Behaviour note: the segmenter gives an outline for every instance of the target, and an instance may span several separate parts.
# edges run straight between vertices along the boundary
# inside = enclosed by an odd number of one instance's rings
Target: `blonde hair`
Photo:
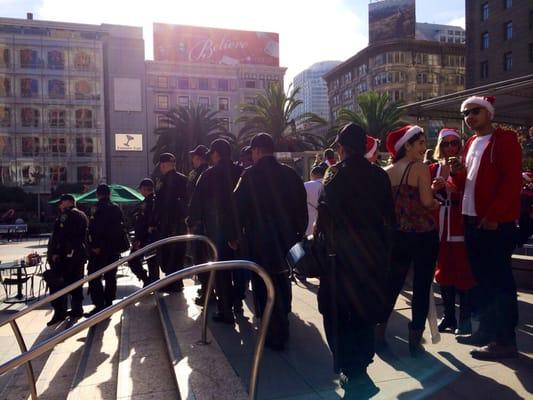
[[[436,145],[434,150],[433,157],[435,160],[439,160],[443,158],[443,156],[441,156],[441,149],[442,139],[444,138],[439,138]],[[459,149],[459,153],[463,146],[463,142],[461,138],[456,138],[460,143]]]

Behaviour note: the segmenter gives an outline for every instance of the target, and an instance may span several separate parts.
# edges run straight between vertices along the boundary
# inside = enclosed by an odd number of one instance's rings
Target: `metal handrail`
[[[23,364],[29,364],[32,360],[48,351],[58,344],[80,332],[91,327],[108,318],[116,312],[137,301],[147,295],[179,280],[196,274],[236,269],[246,269],[258,274],[264,282],[267,290],[267,303],[262,318],[258,336],[254,351],[249,387],[249,400],[256,400],[257,390],[257,380],[260,363],[262,357],[266,335],[272,312],[275,294],[272,280],[266,271],[253,262],[241,260],[212,262],[189,267],[171,274],[162,279],[151,284],[92,316],[45,341],[36,345],[32,349],[17,356],[0,366],[0,375],[5,373]]]
[[[120,265],[140,256],[152,250],[167,244],[181,242],[200,241],[205,242],[211,250],[213,256],[213,260],[218,260],[218,252],[216,247],[210,239],[201,235],[182,235],[165,238],[152,243],[104,267],[93,273],[38,301],[26,307],[15,314],[9,316],[0,323],[0,327],[9,323],[15,335],[21,353],[25,353],[27,349],[24,339],[15,320],[42,306],[50,303],[54,300],[66,294],[92,280],[98,278],[103,274],[116,268]],[[30,382],[30,389],[32,400],[37,400],[37,393],[34,374],[31,362],[27,362],[26,366],[28,379]],[[207,344],[207,323],[208,305],[209,297],[206,295],[206,304],[204,305],[202,323],[202,342]],[[208,288],[211,291],[214,279],[214,272],[211,272],[209,279]]]

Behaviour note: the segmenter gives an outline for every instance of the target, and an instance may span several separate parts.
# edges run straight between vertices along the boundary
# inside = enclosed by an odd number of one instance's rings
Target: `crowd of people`
[[[460,110],[468,127],[474,132],[463,147],[462,135],[452,128],[441,129],[431,164],[426,163],[427,139],[422,127],[407,125],[387,134],[386,145],[393,161],[384,169],[376,164],[379,142],[353,122],[341,128],[333,145],[313,167],[307,183],[292,169],[278,162],[274,155],[274,141],[268,133],[258,133],[241,152],[239,161],[232,160],[232,147],[224,138],[213,141],[209,148],[200,145],[190,152],[194,170],[187,177],[176,170],[176,159],[170,152],[159,155],[160,178],[156,184],[147,177],[138,186],[145,199],[136,213],[135,234],[131,248],[132,252],[160,238],[189,233],[207,235],[217,247],[219,260],[246,259],[256,262],[268,272],[276,289],[275,303],[265,345],[275,351],[283,351],[288,343],[292,293],[289,268],[286,258],[289,249],[310,234],[328,250],[322,261],[317,306],[323,317],[327,341],[333,355],[334,367],[348,398],[356,393],[370,396],[378,390],[365,371],[376,353],[387,346],[387,323],[411,267],[413,271],[412,296],[412,318],[407,327],[409,350],[414,357],[424,352],[422,337],[428,314],[432,281],[438,282],[445,310],[438,331],[455,333],[458,342],[478,346],[471,355],[485,361],[517,356],[515,328],[518,320],[517,292],[511,268],[511,254],[519,238],[531,235],[531,199],[525,212],[522,188],[521,151],[515,132],[492,126],[495,111],[493,98],[473,96],[463,102]],[[48,255],[52,273],[48,280],[51,293],[83,277],[86,260],[89,274],[117,260],[124,249],[124,223],[120,208],[109,200],[109,186],[104,184],[97,186],[98,203],[88,218],[76,208],[73,196],[63,194],[59,203],[60,212],[49,244]],[[251,280],[255,316],[261,320],[268,296],[263,281],[240,270],[216,273],[215,291],[217,310],[212,319],[218,323],[234,324],[236,315],[243,313],[243,301]],[[159,270],[168,275],[183,267],[186,253],[184,243],[163,246],[157,253],[145,256],[148,271],[144,269],[142,257],[130,262],[131,270],[145,285],[159,279]],[[102,276],[88,286],[94,306],[91,316],[112,303],[116,295],[116,269]],[[83,293],[81,287],[71,293],[71,309],[67,312],[67,295],[55,301],[51,325],[70,317],[81,318]],[[191,251],[195,265],[210,258],[206,245],[195,245]],[[201,276],[197,304],[202,305],[206,295],[207,276]],[[169,292],[182,292],[183,284],[179,282],[164,289]],[[479,328],[473,332],[472,317],[479,319]],[[458,320],[456,316],[456,296],[460,301]]]

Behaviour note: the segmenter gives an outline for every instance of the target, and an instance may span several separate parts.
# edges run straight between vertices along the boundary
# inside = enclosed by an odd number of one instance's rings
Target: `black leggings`
[[[439,245],[438,233],[435,231],[420,233],[410,233],[398,231],[395,234],[395,238],[392,251],[390,284],[391,302],[392,307],[393,307],[404,284],[406,276],[410,266],[413,265],[414,272],[413,283],[412,310],[412,321],[410,325],[412,329],[423,331],[429,308],[429,294],[434,275],[438,253]]]

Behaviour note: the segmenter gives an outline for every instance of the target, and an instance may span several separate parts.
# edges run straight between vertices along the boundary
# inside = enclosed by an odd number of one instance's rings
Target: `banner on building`
[[[143,145],[142,134],[124,133],[115,134],[115,151],[143,151]]]
[[[233,30],[190,26],[163,24],[155,23],[153,36],[154,40],[154,60],[158,61],[192,63],[233,65],[248,64],[274,66],[279,67],[279,35],[275,33]]]
[[[394,39],[407,39],[415,37],[416,23],[416,17],[415,0],[382,0],[369,4],[369,43]]]

